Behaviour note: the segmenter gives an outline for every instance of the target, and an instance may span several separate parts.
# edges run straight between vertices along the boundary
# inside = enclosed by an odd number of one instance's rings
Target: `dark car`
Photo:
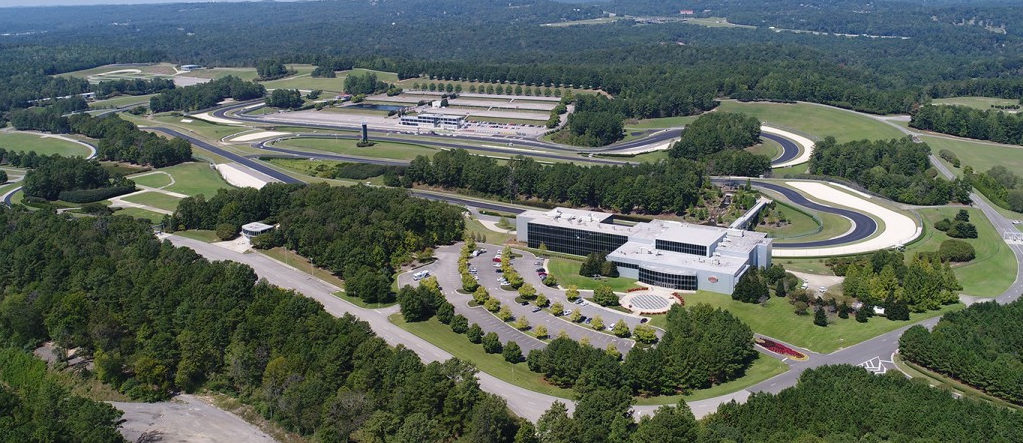
[[[542,308],[538,307],[534,307],[532,310],[533,313],[538,312],[542,310]]]
[[[537,273],[546,273],[546,269],[542,267],[538,268],[536,270]]]
[[[526,301],[522,301],[518,303],[523,306],[529,305],[528,304],[528,302]]]

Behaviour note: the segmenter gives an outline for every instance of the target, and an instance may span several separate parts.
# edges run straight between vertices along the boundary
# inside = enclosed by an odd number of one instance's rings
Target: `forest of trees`
[[[726,311],[705,305],[697,305],[688,309],[675,305],[667,314],[666,333],[655,348],[635,347],[626,355],[623,363],[617,362],[617,357],[595,348],[566,338],[555,338],[544,349],[531,351],[526,360],[531,370],[543,374],[546,380],[558,386],[571,387],[583,392],[594,389],[625,389],[632,395],[673,395],[726,382],[742,376],[758,355],[753,348],[753,334],[749,327]]]
[[[293,71],[289,71],[285,65],[281,61],[277,60],[268,59],[266,60],[260,60],[256,62],[256,69],[259,80],[263,81],[267,81],[282,78],[293,73]]]
[[[24,193],[26,197],[35,197],[47,200],[62,200],[76,202],[91,202],[134,191],[136,185],[131,181],[120,176],[114,177],[95,160],[86,160],[80,157],[69,158],[54,155],[49,157],[40,157],[34,168],[28,171],[24,180]]]
[[[362,74],[352,73],[347,76],[344,81],[344,91],[350,94],[365,94],[367,95],[387,90],[390,85],[378,79],[376,73],[372,72],[367,72]]]
[[[296,89],[275,89],[267,98],[266,105],[270,107],[289,109],[296,109],[302,107],[304,103],[301,93]]]
[[[948,392],[907,378],[896,370],[879,376],[862,368],[844,365],[808,369],[801,375],[798,384],[777,394],[755,393],[743,404],[727,403],[703,421],[706,441],[909,441],[914,440],[937,441],[1015,441],[1023,439],[1023,415],[1003,407],[966,399],[957,399]]]
[[[511,441],[520,421],[509,413],[503,400],[481,391],[472,366],[455,360],[423,364],[415,353],[404,347],[392,348],[373,333],[368,324],[350,316],[334,318],[315,301],[258,281],[250,267],[230,262],[208,262],[190,250],[157,241],[148,224],[123,216],[81,219],[39,211],[0,209],[0,319],[0,341],[19,347],[30,347],[51,339],[61,349],[79,348],[78,354],[93,357],[96,378],[139,400],[165,399],[175,391],[194,392],[204,387],[237,397],[291,431],[325,440],[428,441],[464,438],[470,441]],[[87,413],[86,409],[57,408],[46,409],[49,430],[62,424],[53,414]]]
[[[771,160],[765,156],[755,155],[743,150],[760,142],[760,121],[754,117],[739,113],[715,112],[702,115],[685,127],[679,141],[672,145],[668,155],[674,157],[700,161],[706,164],[708,174],[715,175],[758,176],[769,172]]]
[[[981,110],[965,106],[933,105],[926,105],[915,111],[910,122],[910,127],[944,133],[957,136],[983,140],[989,140],[1001,143],[1023,145],[1023,115],[993,109]]]
[[[63,384],[59,378],[48,373],[46,363],[23,350],[3,347],[0,351],[0,440],[8,442],[25,441],[41,441],[64,442],[78,441],[101,442],[124,442],[118,430],[118,423],[121,413],[108,404],[87,399],[70,393],[69,387]],[[0,338],[10,337],[0,329]]]
[[[919,325],[911,327],[900,337],[899,352],[905,359],[968,384],[995,396],[1023,406],[1023,359],[1018,351],[1023,348],[1023,300],[1005,305],[990,302],[974,304],[963,310],[946,314],[931,331]]]
[[[844,295],[854,298],[868,305],[888,308],[896,304],[905,305],[911,312],[921,312],[938,309],[944,305],[958,302],[958,291],[962,289],[949,264],[926,255],[916,257],[906,266],[903,253],[895,251],[878,251],[870,255],[851,259],[835,271],[845,276],[842,285]]]
[[[131,80],[125,79],[113,81],[103,81],[90,86],[91,90],[96,93],[97,97],[101,99],[117,95],[140,95],[151,94],[175,88],[173,80],[168,78],[154,78],[149,80],[137,79]]]
[[[862,140],[840,144],[831,136],[816,144],[809,163],[809,173],[817,175],[835,176],[851,180],[870,191],[899,202],[924,205],[946,204],[950,201],[969,202],[970,184],[960,179],[949,182],[929,172],[930,166],[929,159],[930,147],[924,143],[914,143],[911,138],[872,141]]]
[[[584,94],[574,95],[575,112],[569,114],[566,127],[553,136],[553,141],[580,146],[604,146],[615,142],[623,138],[623,115],[619,102],[613,101],[602,95]]]
[[[974,172],[973,167],[967,166],[963,170],[965,180],[975,187],[996,205],[1018,212],[1023,212],[1023,179],[1013,171],[1001,165],[997,165],[984,172]]]
[[[219,102],[227,98],[232,98],[239,101],[265,97],[266,91],[262,85],[245,81],[233,76],[227,76],[209,82],[166,91],[150,98],[150,109],[154,112],[179,111],[194,111],[215,106]]]
[[[582,166],[570,163],[561,163],[545,166],[528,157],[516,156],[504,165],[489,157],[471,154],[463,149],[437,152],[433,157],[417,156],[405,170],[399,181],[407,186],[417,183],[465,190],[469,192],[500,197],[511,200],[539,200],[556,204],[601,208],[623,213],[638,212],[657,214],[668,212],[683,214],[696,204],[704,188],[711,185],[699,163],[683,159],[671,159],[652,164],[612,166]]]
[[[346,187],[333,187],[323,184],[309,186],[271,184],[259,190],[249,189],[222,190],[207,200],[203,195],[181,199],[175,213],[167,219],[168,229],[215,229],[219,225],[228,223],[236,234],[242,224],[267,219],[279,224],[279,228],[254,240],[254,244],[264,248],[282,246],[297,252],[314,263],[347,280],[352,277],[363,279],[381,276],[389,282],[395,269],[415,258],[417,253],[440,244],[447,244],[462,238],[464,222],[460,209],[449,204],[412,197],[404,190],[362,186]]]

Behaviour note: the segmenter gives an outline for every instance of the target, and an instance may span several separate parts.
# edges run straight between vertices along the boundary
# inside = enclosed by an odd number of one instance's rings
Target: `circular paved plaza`
[[[650,314],[663,313],[668,311],[673,303],[677,303],[676,299],[669,295],[643,291],[625,295],[620,302],[622,306],[638,314]]]

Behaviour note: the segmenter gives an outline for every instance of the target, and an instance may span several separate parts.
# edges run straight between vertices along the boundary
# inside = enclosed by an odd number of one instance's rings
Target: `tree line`
[[[154,112],[179,111],[194,111],[212,107],[226,98],[232,98],[239,101],[254,99],[265,96],[267,90],[261,85],[256,83],[243,81],[235,76],[228,76],[209,81],[210,82],[165,91],[150,98],[150,109]]]
[[[368,72],[361,74],[351,73],[344,79],[344,91],[350,94],[365,94],[367,95],[387,90],[391,85],[378,79],[376,73],[372,72]]]
[[[702,115],[684,128],[679,141],[674,143],[669,151],[669,156],[701,161],[707,165],[708,173],[712,175],[759,176],[769,172],[771,159],[761,155],[756,155],[743,150],[760,142],[760,121],[754,117],[739,113],[715,112]]]
[[[421,184],[459,189],[483,195],[496,196],[506,199],[609,209],[621,213],[640,212],[650,214],[672,213],[683,214],[696,205],[704,188],[711,186],[701,164],[683,159],[670,159],[654,163],[614,166],[582,166],[571,163],[561,163],[545,166],[528,157],[516,156],[502,166],[494,159],[469,153],[461,149],[437,152],[433,157],[417,156],[397,181],[406,186]]]
[[[124,79],[113,81],[103,81],[90,86],[91,91],[96,93],[97,98],[104,98],[116,95],[143,95],[156,93],[175,88],[173,80],[168,78],[154,78],[149,80],[139,79]]]
[[[963,310],[944,315],[932,331],[920,326],[913,326],[902,335],[899,342],[900,355],[910,361],[973,386],[995,396],[1019,405],[1023,405],[1023,360],[1018,352],[1023,346],[1023,302],[1017,301],[1006,305],[990,302],[974,304]]]
[[[34,197],[52,201],[57,199],[81,203],[101,200],[134,191],[135,183],[121,176],[113,176],[96,161],[75,157],[70,158],[54,155],[49,157],[40,157],[35,167],[27,172],[24,181],[24,193],[26,197]]]
[[[1023,415],[1002,407],[967,399],[957,399],[945,391],[909,379],[895,370],[879,376],[862,368],[845,365],[812,368],[803,372],[797,385],[777,393],[753,393],[744,404],[725,403],[703,421],[704,438],[711,441],[800,441],[813,440],[836,441],[887,440],[895,441],[918,440],[951,441],[1011,441],[1023,439]]]
[[[835,267],[836,275],[844,275],[842,286],[845,295],[856,299],[868,306],[883,306],[888,312],[894,306],[898,312],[904,305],[908,310],[905,318],[894,318],[903,320],[908,319],[908,311],[919,312],[938,309],[944,305],[958,302],[958,291],[962,289],[948,262],[929,255],[917,256],[906,266],[903,253],[895,251],[878,251],[868,256],[853,258]]]
[[[989,140],[1001,143],[1021,145],[1023,141],[1023,116],[994,109],[981,110],[965,106],[927,105],[916,110],[912,115],[910,127],[944,133],[957,136],[983,140]]]
[[[586,94],[579,94],[570,99],[568,95],[565,100],[575,104],[575,111],[568,116],[566,128],[552,136],[554,141],[581,146],[604,146],[616,142],[624,137],[622,107],[619,102],[613,101],[602,95]]]
[[[173,215],[166,220],[167,229],[216,229],[219,224],[228,224],[235,234],[242,224],[265,219],[280,226],[271,233],[255,238],[253,244],[260,248],[285,247],[307,257],[315,264],[347,280],[353,277],[358,280],[375,277],[390,282],[394,271],[414,258],[419,252],[437,245],[450,243],[461,238],[464,222],[459,208],[448,204],[412,197],[404,190],[361,186],[347,187],[331,187],[325,184],[305,186],[297,185],[270,184],[260,190],[248,189],[222,190],[207,200],[203,195],[182,199]]]
[[[118,423],[122,413],[108,404],[75,395],[55,376],[48,373],[46,363],[22,350],[10,347],[0,349],[0,441],[42,441],[65,442],[79,441],[102,442],[124,442],[123,436],[118,431]],[[6,335],[0,332],[0,337]]]
[[[835,176],[852,180],[870,191],[903,203],[926,205],[946,204],[950,201],[969,202],[970,184],[958,178],[950,182],[927,172],[930,168],[929,158],[930,148],[926,143],[914,143],[911,138],[872,141],[862,140],[840,144],[831,136],[816,144],[809,163],[809,173],[817,175]]]
[[[965,179],[982,193],[990,200],[998,206],[1018,212],[1023,212],[1023,178],[1002,165],[997,165],[984,172],[975,172],[972,167],[966,166],[963,171]]]

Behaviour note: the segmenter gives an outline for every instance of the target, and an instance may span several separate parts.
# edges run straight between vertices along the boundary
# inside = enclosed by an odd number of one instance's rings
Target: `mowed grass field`
[[[955,265],[953,269],[966,294],[982,297],[994,297],[999,295],[1013,283],[1017,272],[1017,263],[1012,253],[999,234],[979,209],[967,208],[970,215],[970,222],[977,226],[978,239],[960,239],[971,244],[976,252],[976,257],[973,261],[963,264]],[[926,228],[921,240],[908,246],[906,254],[910,257],[917,252],[936,251],[943,241],[950,239],[945,233],[933,228],[934,223],[944,218],[953,219],[960,208],[929,208],[917,210],[925,220]]]
[[[284,148],[310,149],[346,155],[375,158],[381,158],[410,161],[419,155],[431,156],[436,153],[438,149],[413,144],[386,142],[377,142],[373,146],[365,147],[356,146],[359,141],[350,139],[328,139],[297,138],[283,140],[273,145]]]
[[[760,102],[741,102],[726,100],[716,109],[723,112],[740,112],[757,117],[765,124],[777,126],[781,129],[789,129],[818,138],[833,136],[840,142],[864,139],[881,139],[900,138],[904,135],[897,129],[883,122],[855,113],[834,108],[802,103],[789,104]]]
[[[127,95],[119,96],[103,100],[99,100],[89,103],[89,109],[108,109],[121,107],[134,104],[140,104],[148,107],[150,100],[155,94],[150,94],[146,95],[134,96]]]
[[[973,108],[984,110],[993,109],[992,106],[1002,106],[1019,105],[1020,101],[1015,99],[1011,99],[971,96],[956,97],[937,99],[932,100],[932,104],[939,105],[952,105],[967,106]]]
[[[654,118],[650,119],[628,120],[625,123],[626,130],[641,129],[656,129],[685,126],[695,120],[698,116],[678,116],[676,117]]]
[[[752,154],[765,156],[773,160],[777,158],[782,154],[783,150],[782,146],[778,143],[772,140],[762,138],[760,144],[758,144],[745,149]]]
[[[787,298],[772,297],[765,306],[735,301],[728,295],[700,291],[683,295],[687,306],[702,303],[727,310],[751,327],[757,333],[772,337],[803,348],[822,353],[829,353],[845,347],[848,347],[876,336],[914,323],[924,319],[963,308],[961,304],[947,305],[940,310],[923,313],[912,313],[909,321],[891,321],[882,317],[873,317],[866,323],[858,323],[851,315],[849,319],[841,319],[834,315],[829,315],[829,326],[821,327],[813,324],[813,315],[797,316]],[[655,325],[663,324],[664,316],[654,317],[651,323]]]
[[[163,218],[163,214],[158,213],[139,208],[122,208],[115,211],[113,215],[121,215],[130,216],[139,219],[148,220],[150,223],[155,224],[159,223]]]
[[[571,285],[575,285],[582,290],[594,290],[600,286],[605,284],[611,287],[615,292],[624,292],[631,288],[638,286],[636,280],[625,278],[605,278],[597,279],[579,275],[579,270],[582,262],[578,260],[574,260],[560,257],[551,257],[548,262],[548,270],[549,274],[555,276],[562,287],[567,287]]]
[[[962,169],[966,166],[971,166],[976,172],[984,172],[998,165],[1003,166],[1018,173],[1023,172],[1023,146],[1015,147],[979,142],[924,135],[920,137],[922,141],[926,142],[931,148],[932,153],[937,154],[941,149],[946,149],[956,154],[962,163],[960,168],[953,168],[948,162],[949,169],[958,175],[962,175]]]
[[[89,155],[89,149],[79,144],[51,137],[45,137],[38,135],[26,133],[0,133],[0,148],[10,151],[22,151],[26,152],[33,151],[40,155],[51,155],[55,154],[68,157],[73,156],[79,156],[84,157]]]
[[[164,188],[166,190],[192,196],[200,194],[210,197],[216,194],[217,190],[231,187],[219,174],[216,170],[212,169],[207,163],[201,162],[189,162],[161,169],[159,170],[174,176],[175,183]]]
[[[153,191],[150,191],[127,197],[122,198],[121,200],[153,207],[169,211],[175,211],[177,207],[178,203],[181,199],[173,196]]]

